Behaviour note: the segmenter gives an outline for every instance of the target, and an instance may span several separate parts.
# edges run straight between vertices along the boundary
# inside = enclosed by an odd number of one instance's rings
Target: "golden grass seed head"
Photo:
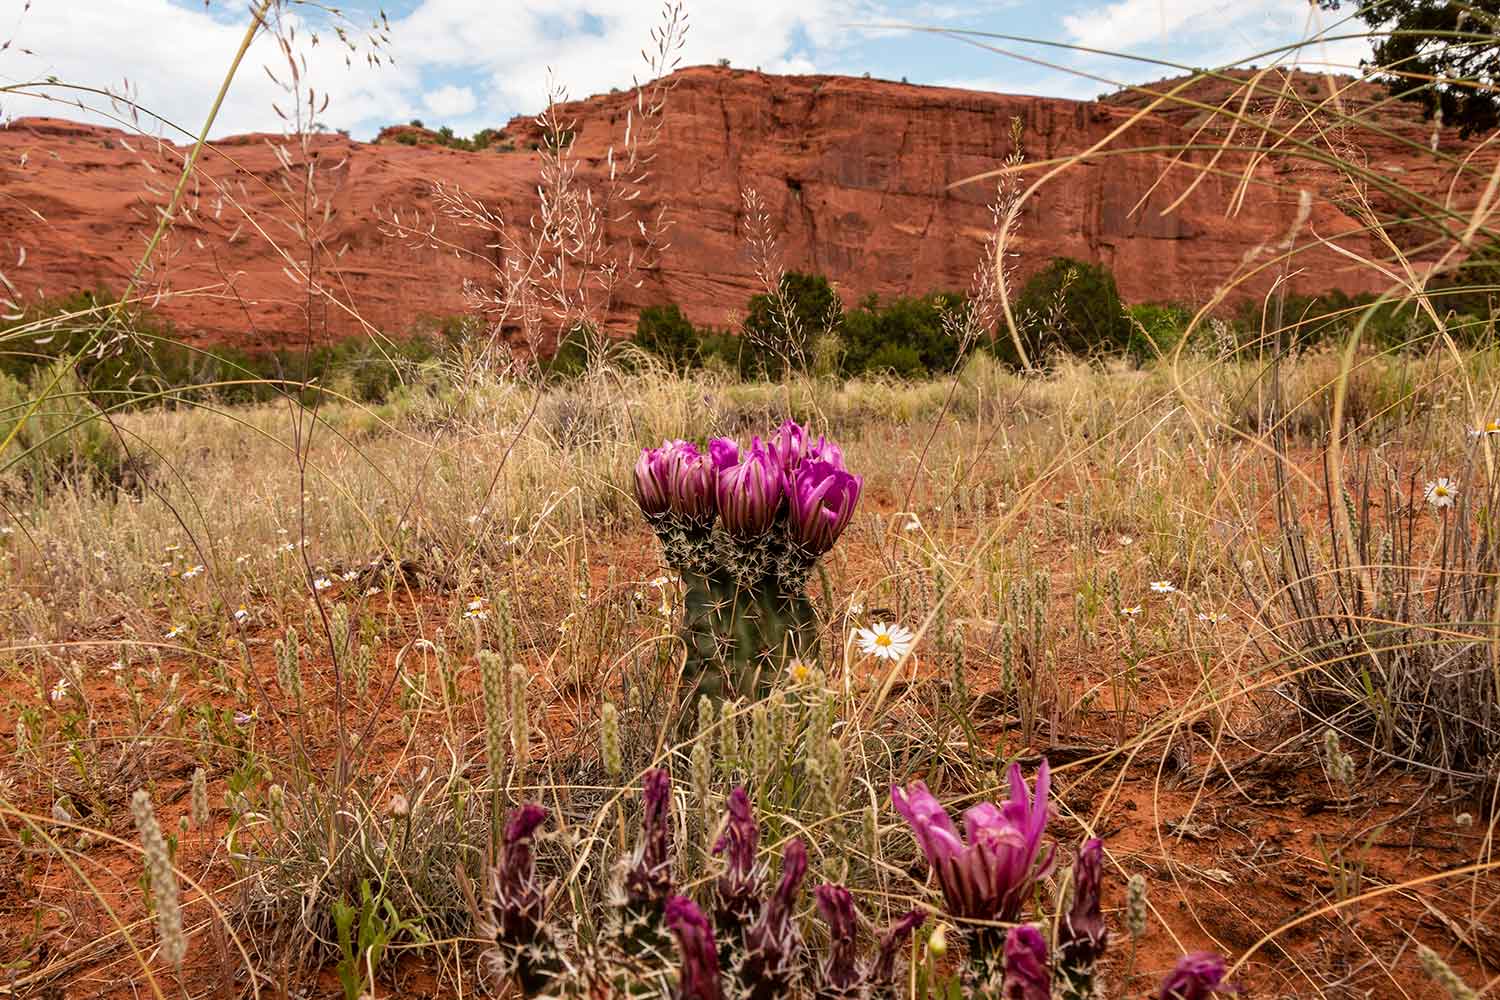
[[[144,863],[155,909],[162,956],[174,965],[179,965],[185,956],[187,943],[183,928],[177,879],[172,867],[169,848],[163,835],[148,793],[139,788],[132,796],[130,808],[143,847]]]
[[[620,728],[618,711],[613,703],[607,700],[601,705],[600,722],[600,746],[601,760],[606,772],[613,778],[618,779],[623,771],[623,764],[620,737]]]
[[[1145,934],[1148,924],[1149,911],[1146,878],[1138,873],[1131,876],[1127,881],[1126,894],[1125,920],[1127,928],[1132,938],[1138,940]]]

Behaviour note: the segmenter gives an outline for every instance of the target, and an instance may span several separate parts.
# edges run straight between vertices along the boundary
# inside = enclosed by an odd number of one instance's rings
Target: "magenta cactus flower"
[[[744,788],[738,786],[729,794],[728,812],[723,830],[712,847],[712,853],[725,856],[727,866],[717,883],[716,921],[722,933],[736,932],[750,925],[759,916],[765,880],[764,868],[756,863],[760,828],[753,816],[748,796]]]
[[[760,918],[745,934],[745,955],[739,971],[749,1000],[775,1000],[788,995],[800,972],[800,956],[802,940],[793,916],[808,862],[805,845],[798,839],[790,842],[785,849],[780,884],[763,908]]]
[[[1162,1000],[1208,1000],[1216,994],[1231,994],[1239,992],[1239,988],[1225,982],[1227,968],[1225,960],[1213,952],[1200,951],[1181,956],[1170,974],[1164,980],[1157,995]]]
[[[666,442],[658,449],[643,449],[634,469],[634,479],[636,499],[642,511],[649,518],[658,517],[666,513],[669,508],[670,477],[672,464],[672,455],[669,449],[685,442]]]
[[[808,437],[806,430],[793,420],[787,419],[777,430],[772,437],[769,450],[775,458],[781,471],[789,472],[798,467],[807,453]]]
[[[716,473],[720,473],[725,469],[740,462],[740,449],[738,443],[730,438],[719,437],[709,440],[709,451],[712,464]]]
[[[538,881],[532,849],[535,832],[547,819],[547,809],[533,803],[527,803],[512,811],[504,828],[501,854],[498,865],[492,868],[481,914],[480,931],[493,944],[489,954],[500,976],[515,976],[527,996],[543,992],[561,969],[554,943],[544,923],[545,896]]]
[[[863,479],[825,461],[804,461],[789,477],[787,486],[789,535],[805,552],[814,557],[820,556],[830,550],[851,521],[862,490]]]
[[[643,776],[643,812],[640,839],[633,862],[625,877],[625,892],[628,905],[639,912],[659,912],[672,892],[670,823],[671,778],[665,769],[652,769]]]
[[[669,475],[668,500],[671,512],[689,522],[704,527],[711,525],[716,513],[715,487],[717,478],[711,458],[698,452],[695,446],[688,444],[673,454]]]
[[[721,470],[718,475],[716,495],[721,524],[730,535],[742,541],[752,541],[767,533],[781,509],[782,491],[782,475],[776,459],[757,437],[738,463]]]
[[[673,896],[666,901],[664,922],[677,941],[681,959],[679,979],[673,1000],[723,1000],[722,986],[714,931],[708,920],[693,901],[683,896]]]
[[[1063,966],[1073,974],[1085,975],[1105,952],[1108,941],[1108,929],[1102,914],[1100,901],[1103,857],[1102,842],[1097,838],[1091,838],[1080,848],[1073,872],[1073,895],[1070,908],[1061,920],[1058,933],[1058,943]]]
[[[820,435],[817,442],[807,449],[806,458],[811,461],[818,461],[825,462],[841,470],[845,470],[844,456],[840,446]]]
[[[1037,774],[1034,797],[1029,796],[1019,765],[1012,765],[1009,774],[1011,797],[999,806],[982,802],[964,812],[966,843],[944,809],[921,781],[912,782],[905,791],[893,785],[892,796],[895,809],[906,819],[938,879],[949,910],[959,918],[1015,922],[1036,881],[1052,870],[1055,848],[1043,852],[1042,840],[1048,819],[1049,768],[1044,760]]]
[[[1031,925],[1020,925],[1010,929],[1005,940],[1003,966],[1003,985],[1002,996],[1007,1000],[1051,1000],[1051,985],[1048,959],[1049,952],[1046,940],[1037,928]]]

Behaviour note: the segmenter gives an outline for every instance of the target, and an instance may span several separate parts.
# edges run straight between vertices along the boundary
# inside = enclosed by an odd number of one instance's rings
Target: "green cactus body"
[[[759,586],[748,587],[721,573],[710,575],[682,571],[686,591],[681,635],[687,652],[684,676],[699,694],[707,694],[716,700],[738,697],[757,699],[767,694],[776,677],[793,658],[814,659],[817,628],[814,607],[803,592],[784,592],[776,576],[764,577]]]

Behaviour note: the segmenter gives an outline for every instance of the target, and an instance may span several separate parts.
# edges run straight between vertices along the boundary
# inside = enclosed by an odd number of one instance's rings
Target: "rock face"
[[[1258,298],[1284,273],[1296,291],[1380,291],[1380,275],[1316,241],[1331,241],[1360,258],[1383,256],[1329,157],[1362,162],[1373,180],[1366,195],[1378,211],[1402,213],[1403,197],[1381,186],[1394,179],[1436,204],[1477,202],[1496,156],[1481,150],[1455,185],[1456,161],[1475,148],[1446,132],[1437,136],[1440,156],[1429,151],[1433,128],[1405,106],[1380,105],[1378,88],[1353,85],[1320,123],[1358,112],[1380,125],[1322,138],[1304,122],[1295,132],[1308,155],[1255,158],[1242,147],[1267,144],[1259,130],[1231,134],[1194,107],[1142,112],[1149,98],[1133,92],[1095,103],[1013,96],[824,76],[780,77],[727,69],[695,68],[679,72],[644,194],[607,231],[612,245],[661,209],[671,218],[670,243],[656,262],[619,284],[608,311],[612,328],[628,328],[640,306],[675,301],[698,323],[727,326],[758,286],[747,245],[746,189],[759,194],[786,266],[826,273],[846,299],[968,289],[989,227],[995,180],[963,181],[999,167],[1012,150],[1012,123],[1018,120],[1026,165],[1019,189],[1031,187],[1013,243],[1015,273],[1022,278],[1058,254],[1103,262],[1114,270],[1126,301]],[[258,349],[379,332],[399,337],[429,319],[471,311],[464,289],[493,288],[501,255],[484,231],[443,218],[431,190],[435,181],[458,189],[520,227],[535,215],[541,136],[532,121],[518,118],[505,128],[506,142],[479,152],[319,135],[300,140],[262,135],[234,137],[206,151],[176,224],[145,279],[159,309],[190,340]],[[185,149],[112,130],[32,117],[0,129],[0,267],[22,300],[125,286],[173,184]],[[566,106],[580,182],[598,188],[608,168],[607,150],[621,138],[633,93],[598,96]],[[1328,87],[1325,77],[1274,77],[1246,107],[1247,116],[1292,124],[1300,113],[1276,104],[1277,87]],[[1234,80],[1194,84],[1194,101],[1240,107]],[[436,241],[395,238],[390,219],[432,228]],[[302,275],[310,264],[322,293],[310,294]],[[1412,229],[1401,240],[1420,249],[1423,234]],[[1214,155],[1226,135],[1236,150]],[[1287,247],[1310,248],[1282,262]]]

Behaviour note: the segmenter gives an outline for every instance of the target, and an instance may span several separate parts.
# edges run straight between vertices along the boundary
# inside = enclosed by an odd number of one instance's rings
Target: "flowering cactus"
[[[686,587],[682,638],[687,650],[686,672],[702,695],[757,697],[765,693],[778,670],[792,658],[811,659],[816,620],[804,592],[815,562],[831,548],[851,521],[864,481],[846,470],[841,449],[823,438],[812,444],[804,428],[788,419],[767,442],[755,437],[748,449],[725,437],[711,440],[705,455],[694,444],[675,440],[643,452],[634,469],[636,502],[662,542],[666,562],[682,574]]]
[[[818,911],[828,926],[830,938],[829,950],[817,968],[818,981],[813,992],[814,1000],[862,1000],[867,997],[890,995],[895,975],[895,964],[897,956],[912,932],[926,917],[921,911],[912,911],[898,920],[881,936],[874,961],[865,967],[858,961],[857,948],[858,915],[851,892],[841,885],[825,884],[815,889],[815,899]]]
[[[1094,996],[1093,973],[1095,964],[1107,948],[1108,934],[1100,903],[1103,852],[1101,840],[1092,837],[1080,848],[1073,872],[1073,893],[1071,905],[1059,921],[1058,936],[1060,976],[1066,981],[1064,996],[1081,1000]]]
[[[1055,849],[1041,850],[1048,814],[1049,770],[1045,760],[1038,771],[1034,797],[1029,796],[1019,765],[1012,765],[1009,774],[1011,798],[999,806],[983,802],[968,809],[963,816],[968,843],[961,837],[943,807],[920,780],[911,783],[907,790],[892,786],[894,807],[907,821],[938,879],[950,911],[959,918],[1015,922],[1036,881],[1051,871]]]

